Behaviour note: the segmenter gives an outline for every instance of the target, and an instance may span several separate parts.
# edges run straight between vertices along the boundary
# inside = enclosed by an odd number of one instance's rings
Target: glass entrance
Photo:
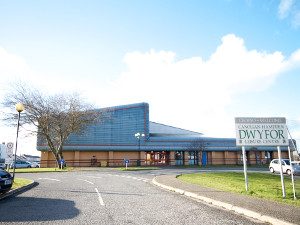
[[[184,152],[182,151],[176,151],[175,154],[175,165],[184,165]]]
[[[202,153],[202,166],[206,166],[207,164],[207,153],[208,152],[204,151]]]
[[[273,152],[271,151],[266,151],[265,154],[265,163],[268,164],[270,163],[273,158]]]
[[[199,158],[198,155],[199,157],[198,151],[189,151],[188,154],[189,165],[198,165]]]
[[[160,166],[169,165],[169,160],[170,152],[168,151],[152,151],[150,152],[146,152],[146,165],[151,165]]]

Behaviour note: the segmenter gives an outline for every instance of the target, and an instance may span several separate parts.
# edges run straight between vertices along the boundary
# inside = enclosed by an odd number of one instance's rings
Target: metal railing
[[[198,160],[180,159],[182,160],[169,159],[163,160],[156,160],[134,159],[129,159],[128,166],[170,166],[175,165],[180,166],[197,165],[201,166],[202,165],[243,165],[242,159],[232,158],[212,158],[208,157],[204,162],[200,157]],[[74,167],[121,167],[126,165],[124,159],[99,159],[95,160],[87,159],[75,160],[71,160],[65,159],[67,166]],[[268,165],[272,159],[251,159],[246,160],[248,165]],[[54,160],[41,160],[41,167],[57,167],[57,162]]]

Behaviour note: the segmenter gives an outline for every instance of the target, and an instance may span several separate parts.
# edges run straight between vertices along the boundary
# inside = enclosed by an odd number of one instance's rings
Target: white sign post
[[[12,142],[8,142],[10,143],[7,143],[6,148],[6,156],[5,163],[8,164],[12,164],[13,162],[13,150],[14,144]]]
[[[292,182],[293,190],[294,200],[298,199],[296,197],[295,185],[294,176],[292,172],[291,174]],[[297,149],[296,147],[293,139],[287,126],[287,130],[290,137],[292,141],[291,142],[295,150]],[[290,146],[288,146],[289,157],[290,163],[292,160],[291,155],[291,151]],[[292,164],[291,165],[292,167]]]
[[[280,165],[281,171],[281,180],[283,197],[286,198],[284,183],[282,167],[282,163],[280,146],[289,146],[288,133],[286,127],[286,119],[282,117],[263,118],[251,117],[235,117],[236,135],[236,146],[242,146],[245,180],[246,191],[248,191],[248,185],[247,172],[246,159],[245,146],[277,146]]]
[[[284,181],[282,166],[282,162],[281,151],[280,146],[277,146],[278,151],[278,155],[280,167],[280,172],[281,180],[282,190],[283,198],[287,197],[286,196]]]
[[[294,200],[298,199],[296,197],[295,185],[294,178],[294,176],[293,171],[291,171],[291,176],[292,182],[293,192]],[[290,162],[292,162],[291,155],[291,150],[289,146],[288,147],[288,151],[290,163],[291,169],[293,167],[292,163]]]
[[[244,170],[245,184],[245,188],[247,193],[248,191],[248,184],[247,169],[247,162],[246,155],[245,146],[242,146],[243,163]]]

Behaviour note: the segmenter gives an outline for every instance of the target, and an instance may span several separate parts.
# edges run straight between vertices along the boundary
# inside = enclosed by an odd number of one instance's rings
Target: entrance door
[[[188,152],[189,154],[188,153],[189,160],[189,165],[198,165],[198,151],[190,151]]]
[[[183,165],[184,163],[184,152],[182,151],[176,151],[175,154],[175,165]]]
[[[247,165],[250,165],[251,163],[250,155],[250,151],[246,151],[246,157]]]
[[[169,158],[170,152],[166,151],[152,151],[150,152],[146,152],[146,165],[153,165],[160,166],[169,165]]]
[[[207,165],[207,153],[208,152],[204,151],[202,153],[202,165],[205,166]]]

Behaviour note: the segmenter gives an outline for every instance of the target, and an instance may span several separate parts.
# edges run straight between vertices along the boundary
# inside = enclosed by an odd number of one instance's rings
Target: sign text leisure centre
[[[247,117],[235,117],[236,135],[236,145],[239,146],[288,146],[288,134],[286,126],[286,119],[282,117],[265,118]]]

